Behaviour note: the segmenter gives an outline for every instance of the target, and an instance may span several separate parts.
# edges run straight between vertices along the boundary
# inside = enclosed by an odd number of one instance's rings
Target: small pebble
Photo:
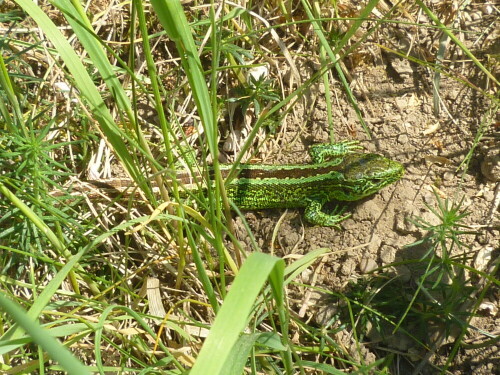
[[[484,191],[483,195],[485,200],[488,202],[492,202],[494,198],[494,192],[489,190],[488,191]]]
[[[491,150],[486,156],[481,163],[481,171],[484,176],[489,180],[497,183],[500,179],[500,154],[494,153]]]
[[[390,246],[384,245],[381,250],[380,255],[380,259],[383,263],[384,265],[389,264],[394,262],[396,254],[396,250],[394,247]]]
[[[406,234],[415,233],[419,232],[414,224],[407,218],[410,218],[419,215],[419,211],[417,207],[412,207],[412,203],[408,201],[406,210],[404,207],[402,212],[398,212],[395,216],[395,227],[398,232]]]
[[[486,4],[481,7],[481,12],[482,10],[483,14],[488,15],[492,14],[494,10],[493,6],[490,4]]]
[[[482,18],[482,14],[479,12],[474,12],[470,14],[471,18],[473,21],[477,21],[481,19]]]
[[[429,192],[424,195],[423,194],[423,199],[425,203],[430,204],[432,204],[435,200],[435,195],[430,192]]]
[[[368,273],[374,270],[379,267],[378,266],[377,264],[373,259],[366,257],[365,257],[361,259],[359,267],[361,272],[364,273]]]
[[[295,232],[290,231],[286,233],[287,234],[283,237],[283,241],[286,246],[294,247],[300,240],[300,236],[299,234]]]
[[[379,248],[380,248],[382,241],[382,239],[376,234],[374,234],[369,244],[368,245],[367,249],[369,253],[377,253]]]
[[[423,220],[431,225],[438,225],[442,224],[440,219],[433,213],[429,211],[426,211],[420,216],[422,219]]]
[[[455,178],[455,174],[452,172],[450,172],[448,171],[444,173],[443,178],[446,181],[451,181]]]
[[[469,182],[473,181],[474,177],[474,176],[469,174],[465,174],[463,177],[463,179],[465,182]]]
[[[475,257],[474,264],[474,268],[478,270],[478,271],[485,272],[487,271],[487,267],[493,256],[494,247],[492,246],[485,246],[478,249],[478,250]]]
[[[397,274],[401,282],[405,283],[409,282],[412,278],[412,273],[410,269],[407,266],[403,265],[398,265],[400,266],[396,266]]]
[[[402,134],[398,137],[398,141],[399,143],[404,145],[408,144],[409,140],[408,136],[406,134]]]
[[[478,309],[479,313],[480,313],[484,316],[486,316],[495,317],[498,313],[498,308],[494,303],[487,301],[483,301],[480,305]]]

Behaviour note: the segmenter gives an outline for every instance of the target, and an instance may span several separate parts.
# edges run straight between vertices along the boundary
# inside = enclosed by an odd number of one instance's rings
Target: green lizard
[[[240,164],[236,171],[236,177],[225,183],[227,197],[241,210],[305,207],[304,218],[313,225],[339,227],[339,223],[352,215],[343,215],[344,209],[337,207],[330,213],[323,212],[322,208],[325,203],[332,201],[357,201],[375,193],[384,187],[400,179],[404,172],[403,165],[377,154],[355,152],[362,147],[355,141],[346,141],[337,143],[312,145],[309,150],[313,163],[309,164],[264,165],[258,164]],[[182,197],[186,197],[203,186],[199,175],[174,171],[173,176],[184,188]],[[102,188],[109,188],[122,194],[135,184],[129,180],[114,179],[110,181],[86,181]],[[227,178],[233,166],[229,164],[221,164],[221,173],[223,178]],[[189,165],[194,164],[191,159]],[[193,158],[188,153],[189,159]]]
[[[246,210],[305,207],[304,218],[313,225],[339,227],[339,223],[352,215],[342,215],[345,209],[336,208],[333,212],[328,214],[322,211],[323,204],[332,201],[352,201],[359,200],[373,194],[384,187],[400,179],[404,172],[403,166],[399,163],[376,154],[354,152],[361,148],[356,141],[346,141],[333,144],[320,144],[312,146],[309,151],[313,164],[260,165],[256,164],[241,164],[237,170],[237,176],[225,185],[227,196],[239,209]],[[224,163],[221,167],[222,176],[226,178],[232,166]]]

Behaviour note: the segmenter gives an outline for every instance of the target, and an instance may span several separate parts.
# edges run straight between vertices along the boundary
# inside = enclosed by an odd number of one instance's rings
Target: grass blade
[[[139,182],[141,175],[122,138],[123,133],[116,124],[113,119],[109,110],[105,104],[99,91],[92,80],[77,54],[67,40],[61,33],[49,17],[34,3],[28,0],[16,0],[16,3],[26,11],[34,20],[52,43],[73,77],[78,77],[74,82],[87,102],[90,109],[95,118],[99,123],[104,133],[129,174],[135,181]]]
[[[14,321],[22,328],[29,333],[34,342],[41,346],[44,350],[66,370],[68,374],[75,375],[85,375],[90,373],[84,365],[72,355],[70,351],[64,346],[59,343],[56,339],[51,336],[22,309],[19,305],[7,298],[2,294],[0,294],[0,306],[5,312],[11,316]]]
[[[217,316],[209,334],[190,373],[191,375],[212,374],[220,374],[232,352],[240,334],[244,330],[257,297],[269,276],[283,274],[284,264],[283,260],[263,253],[253,253],[248,257],[234,281],[228,294]]]

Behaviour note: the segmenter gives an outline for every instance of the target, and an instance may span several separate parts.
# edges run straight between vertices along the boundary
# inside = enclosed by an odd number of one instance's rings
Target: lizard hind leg
[[[309,153],[314,163],[321,163],[325,161],[325,159],[330,159],[339,158],[339,164],[342,160],[342,157],[346,155],[354,152],[357,150],[362,149],[358,141],[342,141],[335,143],[328,143],[312,145],[309,149]]]

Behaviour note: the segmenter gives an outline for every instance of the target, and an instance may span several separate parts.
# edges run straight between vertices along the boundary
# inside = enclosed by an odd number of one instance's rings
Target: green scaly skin
[[[236,173],[237,177],[225,183],[227,196],[239,209],[246,210],[305,207],[304,218],[313,225],[328,226],[339,228],[338,224],[351,215],[343,215],[344,209],[337,206],[332,213],[322,212],[323,204],[332,201],[353,201],[362,199],[377,192],[384,187],[400,179],[405,171],[402,165],[380,155],[355,152],[361,148],[356,141],[346,141],[338,143],[313,145],[309,150],[313,163],[309,164],[266,165],[250,164],[243,164],[238,167]],[[195,191],[204,190],[202,174],[198,173],[177,172],[171,174],[184,188],[180,193],[183,198],[189,198]],[[96,186],[118,191],[121,196],[134,183],[128,180],[123,181],[114,179],[113,181],[88,181]],[[221,172],[223,179],[227,177],[233,165],[221,165]],[[188,166],[196,164],[191,161]],[[194,160],[193,156],[188,160]]]
[[[305,207],[304,217],[310,223],[314,225],[335,227],[339,229],[339,223],[352,215],[342,215],[344,209],[336,208],[333,212],[328,214],[322,211],[323,204],[332,201],[354,201],[362,199],[399,180],[404,172],[403,165],[377,154],[361,153],[354,152],[361,148],[355,141],[346,141],[333,144],[326,144],[314,145],[308,150],[314,163],[303,165],[296,164],[280,165],[262,165],[242,164],[238,170],[238,176],[226,185],[227,196],[239,209],[246,210]],[[230,165],[222,165],[222,171],[229,170]]]

